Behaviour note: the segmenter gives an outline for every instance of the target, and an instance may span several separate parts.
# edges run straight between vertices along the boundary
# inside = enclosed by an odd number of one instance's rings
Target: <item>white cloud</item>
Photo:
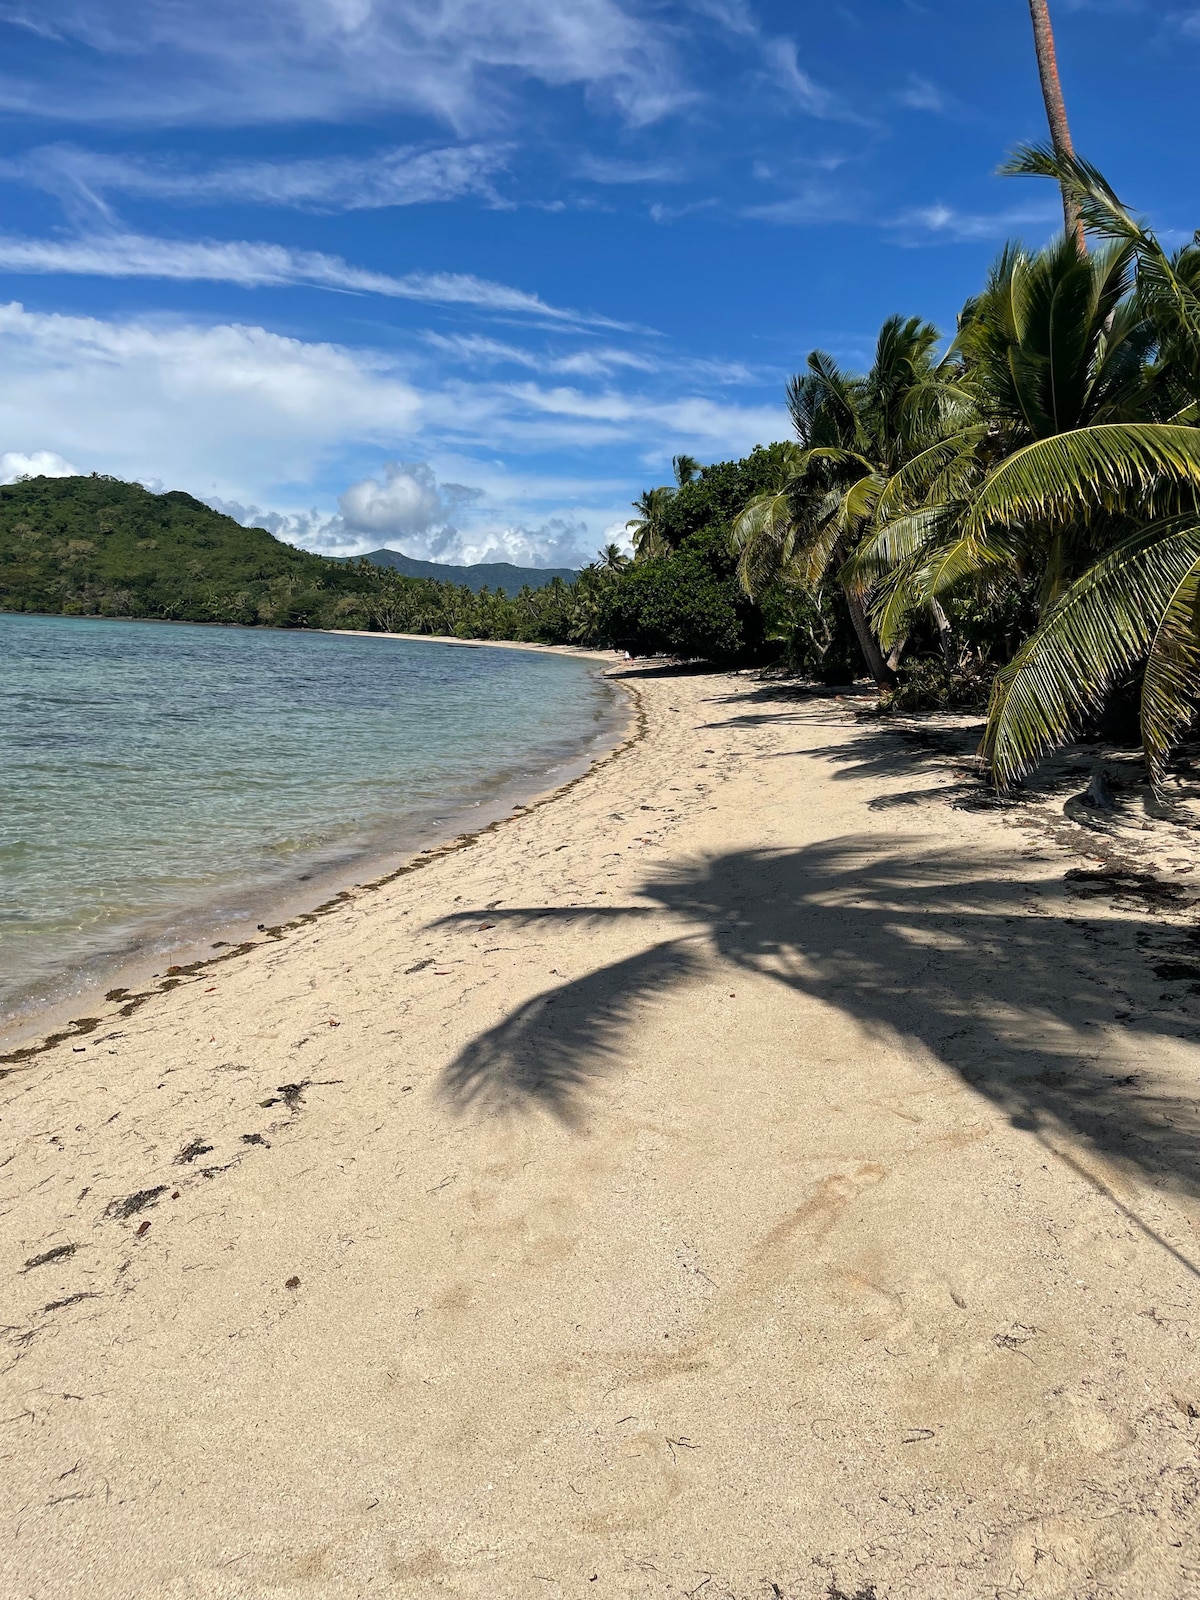
[[[31,312],[14,303],[0,308],[0,436],[21,467],[45,451],[64,463],[191,492],[298,543],[348,554],[387,542],[440,559],[478,559],[497,549],[523,561],[569,564],[562,552],[595,549],[588,530],[610,526],[644,485],[643,472],[658,474],[679,450],[712,460],[788,434],[783,407],[726,404],[712,397],[712,379],[690,387],[668,369],[601,376],[599,387],[449,374],[423,357],[298,340],[248,325],[196,326],[164,319],[119,321]],[[569,452],[566,467],[545,467],[555,452]],[[617,387],[623,374],[652,389]]]
[[[792,40],[780,37],[764,42],[764,55],[776,80],[805,112],[818,117],[826,117],[835,113],[834,97],[799,66],[797,46]]]
[[[606,390],[595,394],[564,386],[548,388],[533,384],[513,384],[506,391],[525,409],[526,416],[513,415],[509,423],[521,433],[531,425],[553,436],[574,433],[578,438],[583,423],[596,439],[645,439],[648,433],[676,439],[680,450],[736,449],[742,454],[756,444],[788,436],[790,429],[783,407],[741,407],[721,404],[700,396],[664,398]]]
[[[91,470],[109,471],[132,480],[155,476],[176,487],[233,493],[255,483],[305,480],[348,439],[390,441],[419,426],[422,397],[379,355],[283,337],[261,328],[227,325],[211,327],[116,321],[30,312],[14,303],[0,308],[0,436],[20,451],[49,448]]]
[[[918,74],[910,74],[906,86],[897,96],[899,103],[910,109],[930,112],[936,114],[946,113],[952,103],[949,97],[933,83]]]
[[[1026,225],[1043,230],[1061,224],[1061,209],[1050,202],[1031,204],[995,213],[969,213],[938,202],[929,206],[911,209],[886,222],[884,226],[900,243],[915,246],[937,243],[963,243],[1001,241]]]
[[[480,335],[445,335],[426,333],[425,338],[429,345],[453,359],[480,365],[514,365],[548,374],[604,377],[622,369],[654,374],[663,370],[664,362],[637,352],[607,346],[589,347],[563,355],[554,355],[524,348]]]
[[[65,477],[78,475],[78,469],[55,451],[40,449],[29,452],[7,451],[0,453],[0,484],[12,483],[23,477]]]
[[[433,471],[425,464],[403,464],[393,461],[384,463],[382,479],[368,477],[352,485],[338,497],[343,520],[349,528],[367,533],[402,537],[426,534],[436,522],[446,520]]]
[[[550,517],[535,527],[504,519],[503,509],[491,503],[483,490],[461,484],[439,483],[430,464],[385,462],[380,477],[369,476],[350,485],[338,498],[340,512],[331,515],[315,509],[289,512],[266,511],[256,505],[208,497],[206,503],[248,526],[261,526],[288,543],[322,553],[347,556],[389,547],[422,560],[464,565],[500,561],[533,567],[582,566],[593,555],[588,519],[569,514]],[[456,511],[467,511],[470,525],[462,529],[448,518]]]
[[[530,315],[553,322],[618,329],[626,326],[609,319],[549,305],[534,294],[467,274],[413,272],[399,277],[355,267],[336,256],[265,243],[208,240],[186,241],[131,234],[101,233],[89,237],[61,239],[0,236],[0,270],[18,273],[220,281],[250,287],[305,285],[446,305],[464,305],[488,312]]]
[[[814,180],[803,183],[790,195],[778,200],[745,206],[740,214],[749,219],[784,225],[827,224],[860,220],[860,200],[848,186],[836,187],[824,182]]]
[[[634,161],[586,154],[580,159],[577,169],[580,176],[591,181],[608,185],[632,185],[656,182],[679,182],[682,175],[676,164],[665,160],[651,161]]]
[[[17,179],[59,196],[75,208],[81,199],[106,212],[104,196],[113,193],[193,204],[232,202],[285,206],[318,211],[347,211],[447,201],[470,195],[494,198],[490,178],[505,165],[510,146],[479,143],[432,149],[402,147],[364,158],[340,157],[287,161],[232,162],[195,171],[175,163],[94,152],[66,144],[44,146],[21,157],[0,161],[0,178]]]
[[[175,4],[170,0],[125,0],[120,6],[74,0],[16,0],[5,7],[8,21],[23,23],[49,41],[80,41],[88,47],[87,56],[36,83],[0,82],[0,104],[23,113],[72,120],[150,120],[168,122],[319,120],[395,108],[432,115],[457,128],[484,126],[503,116],[513,79],[526,78],[555,88],[579,86],[636,125],[652,121],[687,101],[669,32],[615,0],[574,0],[567,6],[539,0],[444,0],[434,7],[422,0],[208,0],[204,6]]]

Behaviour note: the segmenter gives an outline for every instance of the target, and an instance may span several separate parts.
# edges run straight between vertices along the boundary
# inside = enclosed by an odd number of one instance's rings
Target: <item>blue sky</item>
[[[787,433],[782,384],[814,344],[861,364],[885,315],[922,313],[946,329],[1006,236],[1042,243],[1062,217],[1049,187],[992,175],[1012,145],[1045,134],[1026,0],[695,0],[439,0],[0,0],[0,360],[0,479],[27,470],[95,470],[189,491],[308,546],[342,553],[387,544],[438,559],[576,562],[621,532],[633,495],[668,476],[673,452],[720,460]],[[1160,0],[1051,0],[1075,143],[1166,235],[1180,242],[1200,220],[1190,115],[1200,63],[1200,6]]]

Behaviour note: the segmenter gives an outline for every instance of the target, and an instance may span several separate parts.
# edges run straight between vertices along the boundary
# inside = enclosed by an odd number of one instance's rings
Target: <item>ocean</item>
[[[92,987],[122,962],[143,956],[164,961],[222,928],[268,921],[271,904],[340,881],[509,809],[514,801],[563,780],[613,739],[622,709],[592,660],[532,652],[353,636],[0,613],[0,1026]]]

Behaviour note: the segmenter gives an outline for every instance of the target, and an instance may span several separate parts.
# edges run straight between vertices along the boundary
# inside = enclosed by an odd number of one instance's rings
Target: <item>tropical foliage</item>
[[[817,596],[836,583],[858,634],[866,667],[887,688],[906,651],[914,653],[903,679],[932,681],[924,662],[937,649],[948,672],[993,680],[984,749],[1001,788],[1018,781],[1047,750],[1084,729],[1115,691],[1137,680],[1144,747],[1153,779],[1159,780],[1170,747],[1193,718],[1200,666],[1200,245],[1170,254],[1123,206],[1098,171],[1069,152],[1034,146],[1018,152],[1005,170],[1056,179],[1091,248],[1072,229],[1040,252],[1013,245],[1003,250],[980,294],[967,303],[944,355],[929,325],[893,318],[883,326],[870,372],[851,376],[818,351],[787,391],[797,436],[768,492],[750,500],[733,524],[731,544],[749,594],[776,580]]]

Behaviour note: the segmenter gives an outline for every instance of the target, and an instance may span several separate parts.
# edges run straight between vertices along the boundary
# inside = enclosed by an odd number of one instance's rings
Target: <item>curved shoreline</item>
[[[939,741],[907,742],[830,695],[738,674],[631,670],[640,724],[624,748],[539,803],[191,973],[107,1007],[103,1026],[24,1063],[0,1090],[5,1136],[0,1265],[6,1265],[5,1473],[0,1480],[0,1591],[74,1600],[248,1600],[316,1585],[323,1600],[450,1593],[464,1600],[660,1600],[668,1593],[949,1595],[1190,1595],[1200,1526],[1197,1084],[1200,1005],[1162,995],[1167,941],[1190,948],[1191,894],[1141,898],[1141,878],[1078,870],[1059,806],[961,810],[966,729],[939,724]]]
[[[645,735],[646,721],[639,694],[634,685],[601,673],[606,682],[615,682],[630,700],[623,728],[615,729],[616,743],[567,781],[548,790],[533,790],[528,799],[480,828],[458,831],[399,858],[399,864],[378,875],[339,890],[317,905],[262,928],[263,937],[237,940],[219,954],[169,963],[161,980],[140,988],[121,987],[105,990],[100,982],[69,998],[31,1007],[27,1018],[5,1028],[7,1048],[0,1050],[0,1082],[23,1063],[59,1045],[86,1037],[107,1022],[128,1018],[151,998],[177,990],[185,980],[244,956],[346,906],[439,859],[469,847],[483,837],[569,793],[585,777],[616,758]],[[56,1012],[85,1007],[91,1012],[58,1025],[51,1020]],[[431,643],[462,644],[468,641],[432,638],[421,635],[377,635]],[[135,963],[137,956],[112,962],[111,971],[116,976]],[[363,870],[361,861],[357,867],[330,870],[330,879],[343,877],[348,870]],[[397,859],[397,851],[375,853],[373,860]],[[294,884],[285,897],[288,904],[301,898]],[[571,650],[571,654],[609,661],[596,653]],[[512,645],[517,648],[559,651],[559,647]],[[582,750],[576,760],[586,759]]]
[[[407,640],[405,641],[438,644],[459,647],[481,647],[530,651],[558,655],[565,655],[611,663],[622,658],[623,652],[611,650],[599,650],[567,645],[549,645],[541,643],[493,639],[468,638],[410,633],[399,633],[370,630],[327,629],[318,631],[351,637]]]

